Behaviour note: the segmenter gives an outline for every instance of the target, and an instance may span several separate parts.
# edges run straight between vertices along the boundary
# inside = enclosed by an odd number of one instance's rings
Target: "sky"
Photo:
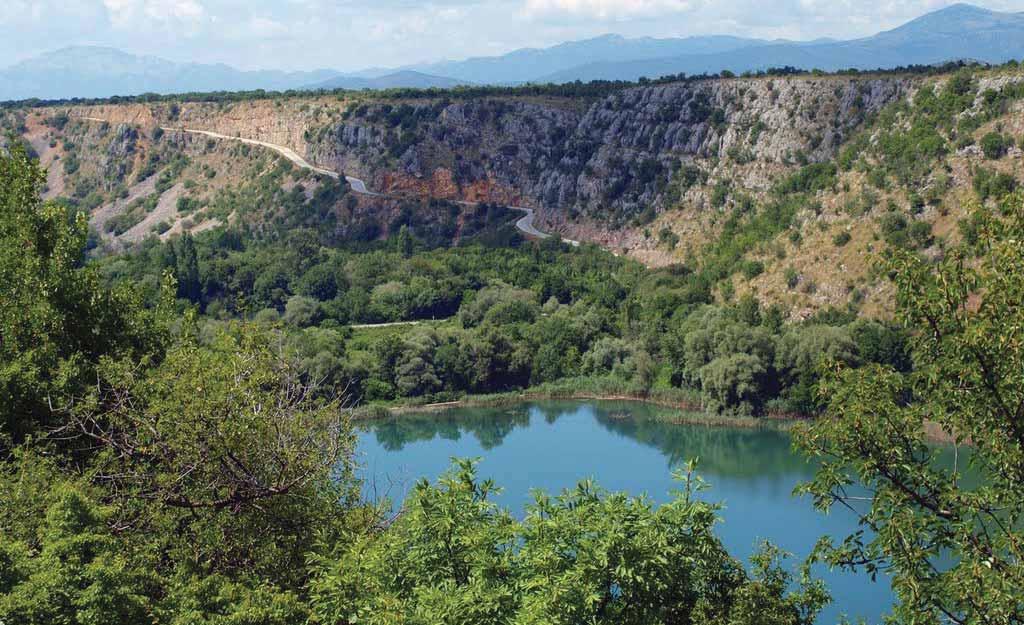
[[[68,45],[102,45],[183,62],[224,63],[243,69],[333,69],[347,71],[371,67],[392,67],[437,60],[497,55],[522,47],[539,47],[611,33],[627,36],[677,37],[708,34],[725,34],[764,38],[813,39],[821,37],[854,38],[894,27],[925,13],[954,3],[948,0],[365,0],[0,0],[0,66]],[[973,0],[973,4],[1002,11],[1024,11],[1024,0]]]

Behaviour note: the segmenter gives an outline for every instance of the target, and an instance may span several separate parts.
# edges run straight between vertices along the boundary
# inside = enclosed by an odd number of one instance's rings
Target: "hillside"
[[[239,222],[264,229],[304,223],[319,228],[330,241],[384,236],[407,223],[431,240],[452,242],[479,230],[472,208],[442,201],[467,200],[536,207],[539,227],[632,256],[651,266],[684,265],[725,301],[749,292],[767,303],[781,303],[797,317],[825,307],[851,305],[883,315],[892,299],[873,275],[868,259],[891,245],[913,247],[934,258],[961,233],[958,224],[973,203],[1011,188],[1022,178],[1020,140],[1024,133],[1020,96],[1024,73],[1016,65],[935,76],[881,75],[764,77],[693,81],[630,87],[589,95],[438,96],[407,99],[376,95],[246,100],[232,103],[172,102],[31,109],[8,114],[9,125],[20,125],[50,171],[49,194],[68,197],[89,211],[99,239],[120,248],[155,232],[166,238],[179,231]],[[359,195],[294,167],[266,150],[176,132],[183,126],[287,146],[317,165],[363,179],[386,198]]]

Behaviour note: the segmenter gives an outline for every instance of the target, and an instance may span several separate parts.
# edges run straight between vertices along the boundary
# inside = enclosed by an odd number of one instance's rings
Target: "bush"
[[[981,140],[980,145],[985,157],[991,160],[998,159],[1005,155],[1009,147],[1012,147],[1013,141],[1011,137],[1007,137],[995,132],[989,132]]]
[[[883,239],[890,245],[897,248],[910,248],[910,243],[907,218],[902,214],[895,212],[891,212],[882,216],[879,220],[880,227]]]
[[[833,243],[836,247],[840,247],[844,246],[851,241],[852,237],[850,233],[846,231],[842,231],[833,237]]]
[[[320,310],[319,303],[314,299],[300,295],[293,296],[287,301],[283,321],[287,324],[300,328],[304,328],[315,324],[321,315]]]
[[[749,280],[753,279],[762,274],[765,269],[764,264],[760,261],[750,260],[744,262],[741,267],[741,270],[744,276]]]
[[[176,205],[177,211],[182,214],[188,214],[193,212],[199,208],[199,201],[193,198],[183,196],[178,199]]]
[[[726,181],[719,181],[714,187],[711,195],[710,200],[712,206],[718,208],[725,206],[725,205],[730,193],[730,183]]]
[[[832,188],[837,180],[837,169],[834,163],[814,163],[804,167],[787,178],[776,187],[776,191],[781,194],[804,193],[812,193]]]
[[[670,250],[674,250],[679,242],[679,236],[668,227],[664,227],[659,232],[658,236],[659,244]]]
[[[800,279],[800,275],[794,267],[788,267],[785,271],[784,275],[787,286],[791,289],[795,288],[798,284]]]
[[[931,224],[923,221],[915,220],[910,225],[908,233],[911,240],[917,247],[929,247],[933,242],[932,228]]]
[[[980,167],[974,172],[973,186],[982,201],[992,198],[997,200],[1013,192],[1017,186],[1017,182],[1015,178],[1008,174]]]

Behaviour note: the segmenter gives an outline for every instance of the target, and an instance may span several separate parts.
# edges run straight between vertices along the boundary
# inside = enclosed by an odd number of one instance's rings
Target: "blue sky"
[[[1,0],[0,5],[0,60],[0,66],[52,49],[73,44],[105,45],[180,61],[221,62],[247,69],[264,68],[295,69],[331,68],[345,70],[502,53],[521,47],[542,46],[609,33],[637,36],[671,37],[705,34],[728,34],[768,38],[812,39],[819,37],[847,38],[867,35],[900,24],[921,14],[954,3],[948,0],[460,0],[71,0]],[[1024,0],[976,0],[974,4],[998,10],[1024,11]]]

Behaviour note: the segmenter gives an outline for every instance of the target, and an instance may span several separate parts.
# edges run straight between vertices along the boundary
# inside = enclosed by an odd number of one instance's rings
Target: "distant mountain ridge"
[[[784,66],[831,71],[851,68],[864,70],[912,65],[928,65],[963,59],[992,63],[1024,58],[1024,13],[1002,13],[964,4],[957,4],[923,16],[895,29],[857,40],[796,44],[788,43],[748,46],[711,54],[687,55],[621,62],[599,61],[538,77],[537,82],[567,82],[575,80],[635,80],[641,76],[654,77],[683,73],[690,74],[717,73],[725,69],[737,73]]]
[[[690,54],[720,53],[770,43],[764,40],[727,36],[705,36],[670,39],[641,38],[631,39],[612,34],[580,41],[568,42],[542,49],[530,48],[520,49],[498,57],[476,57],[461,61],[446,61],[438,63],[415,65],[404,68],[440,76],[445,76],[475,83],[506,83],[531,82],[551,72],[568,70],[598,60],[630,61]]]
[[[0,70],[0,100],[90,98],[157,93],[254,90],[323,89],[449,88],[460,85],[543,83],[602,80],[635,80],[643,76],[654,78],[667,75],[754,71],[783,66],[830,71],[852,68],[863,70],[934,64],[964,59],[995,63],[1024,58],[1024,13],[997,12],[965,4],[956,4],[922,16],[899,27],[869,37],[844,41],[822,39],[806,42],[754,39],[722,35],[659,39],[646,37],[630,39],[614,34],[542,48],[525,48],[499,56],[413,65],[395,69],[377,68],[345,73],[329,70],[300,72],[239,70],[222,64],[178,63],[150,56],[136,56],[112,48],[75,47],[54,51]]]
[[[307,85],[308,88],[319,89],[375,90],[380,89],[403,88],[451,88],[462,85],[472,84],[471,82],[448,77],[437,76],[410,70],[400,70],[395,72],[373,77],[367,77],[348,75],[340,75],[317,84]]]
[[[116,95],[134,95],[151,92],[160,94],[196,91],[287,90],[327,80],[338,75],[335,70],[291,72],[269,70],[243,71],[221,64],[178,63],[157,57],[133,55],[110,47],[79,46],[65,48],[27,60],[0,71],[0,100],[110,97]]]

